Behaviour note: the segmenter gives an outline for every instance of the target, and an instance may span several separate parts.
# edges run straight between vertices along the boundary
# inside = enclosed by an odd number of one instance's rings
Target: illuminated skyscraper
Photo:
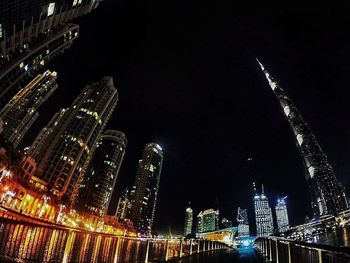
[[[262,191],[261,195],[255,193],[254,199],[255,213],[256,224],[257,234],[258,237],[264,236],[268,236],[272,234],[273,234],[273,230],[274,228],[273,223],[272,212],[269,203],[268,199],[264,193],[264,188],[262,184]]]
[[[111,77],[105,77],[99,82],[86,86],[69,108],[62,110],[54,116],[47,127],[39,134],[28,153],[38,162],[38,177],[48,182],[48,186],[52,193],[60,197],[65,197],[67,202],[74,202],[77,194],[79,180],[86,170],[91,156],[95,149],[97,141],[117,104],[118,96]]]
[[[185,238],[187,235],[194,233],[192,232],[193,222],[193,210],[189,207],[187,207],[185,213],[185,219],[184,234]]]
[[[142,159],[140,160],[137,168],[135,182],[130,192],[131,209],[128,218],[133,222],[135,227],[140,231],[146,233],[150,233],[153,225],[156,204],[157,200],[163,157],[163,152],[160,146],[154,143],[147,143],[142,154]]]
[[[250,232],[249,229],[249,225],[247,209],[243,209],[239,207],[238,208],[237,214],[238,230],[238,236],[240,237],[249,236]]]
[[[118,202],[116,212],[116,217],[119,219],[117,220],[122,220],[126,219],[128,210],[130,209],[130,202],[129,193],[128,189],[125,189],[122,194],[118,200]]]
[[[20,90],[0,112],[0,117],[4,122],[3,136],[16,148],[23,137],[28,131],[39,115],[38,109],[58,87],[56,82],[57,76],[56,72],[47,71],[44,73],[39,75],[24,88]]]
[[[343,188],[335,176],[333,169],[329,163],[326,155],[322,150],[308,124],[304,122],[296,107],[294,106],[289,98],[279,85],[267,71],[259,61],[260,66],[264,73],[268,81],[271,88],[279,101],[281,106],[293,132],[306,169],[306,178],[311,194],[311,204],[314,216],[317,217],[329,214],[336,214],[349,208],[348,207],[347,198]]]
[[[67,23],[78,17],[89,13],[98,6],[100,0],[4,0],[0,2],[0,109],[8,102],[31,77],[31,75],[55,56],[71,46],[72,42],[79,36],[79,26]]]
[[[284,232],[288,230],[289,228],[289,220],[288,216],[287,207],[286,201],[287,197],[283,197],[285,198],[279,199],[278,198],[277,203],[275,209],[276,213],[276,217],[277,221],[278,232]]]
[[[125,135],[122,132],[114,130],[106,130],[100,137],[95,150],[80,184],[77,207],[82,210],[101,217],[106,215],[119,171],[124,155],[127,142]]]
[[[215,231],[219,229],[219,210],[209,209],[202,211],[198,214],[197,219],[197,233],[202,233],[206,232]]]

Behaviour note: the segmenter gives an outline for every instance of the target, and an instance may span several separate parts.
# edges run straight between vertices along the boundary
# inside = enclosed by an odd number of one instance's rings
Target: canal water
[[[308,242],[310,242],[319,244],[323,244],[333,246],[339,247],[342,246],[346,247],[350,247],[350,226],[347,226],[347,227],[335,230],[331,232],[325,233],[321,235],[313,237],[314,238]]]

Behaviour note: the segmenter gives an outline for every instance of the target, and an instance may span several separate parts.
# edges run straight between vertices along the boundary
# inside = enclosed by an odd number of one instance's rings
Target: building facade
[[[238,208],[237,213],[238,231],[238,236],[240,237],[249,236],[250,234],[249,222],[248,218],[248,214],[247,209],[243,209],[239,207]]]
[[[274,229],[272,213],[267,196],[264,193],[264,188],[262,185],[262,192],[260,195],[256,193],[255,192],[254,200],[255,214],[256,224],[257,236],[260,237],[264,236],[268,236],[272,234]]]
[[[47,63],[49,61],[69,48],[79,35],[79,26],[74,24],[68,24],[65,26],[56,30],[55,29],[55,34],[42,38],[36,42],[28,52],[22,52],[9,61],[6,60],[0,67],[0,109],[4,107],[17,92],[32,78],[31,76],[36,73],[39,69],[44,67]]]
[[[192,231],[193,225],[193,212],[192,208],[188,207],[187,206],[185,213],[184,231],[184,236],[186,237],[188,235],[193,233],[193,229]]]
[[[323,215],[332,214],[334,215],[340,212],[348,209],[348,200],[344,190],[339,181],[338,181],[325,153],[322,150],[308,124],[304,122],[296,107],[295,107],[290,99],[279,85],[267,71],[259,61],[260,66],[266,77],[271,88],[279,101],[281,106],[293,132],[299,150],[303,160],[306,171],[306,178],[311,194],[311,204],[313,211],[314,217],[319,217]]]
[[[219,229],[219,210],[209,209],[203,211],[202,212],[201,210],[197,217],[197,233],[201,233],[215,231]]]
[[[64,197],[66,202],[70,203],[76,201],[76,197],[80,182],[96,146],[97,141],[117,104],[118,97],[116,88],[111,77],[105,77],[99,82],[93,83],[84,88],[78,97],[70,107],[57,113],[49,123],[49,125],[40,132],[32,146],[28,152],[38,163],[38,177],[48,182],[48,186],[51,192],[59,197]]]
[[[15,147],[17,147],[22,138],[23,138],[39,115],[38,109],[58,87],[56,80],[57,80],[57,76],[56,72],[47,71],[44,73],[39,75],[25,87],[18,92],[5,106],[0,112],[0,118],[4,121],[3,132],[4,138]]]
[[[163,159],[163,153],[162,149],[158,144],[152,143],[147,143],[143,151],[142,158],[140,161],[137,168],[135,182],[130,192],[131,209],[128,218],[133,222],[135,227],[140,231],[146,233],[151,233],[152,226],[153,224],[158,192]]]
[[[100,0],[74,0],[70,1],[62,0],[13,0],[9,1],[0,1],[0,55],[8,59],[16,52],[24,52],[32,47],[31,44],[44,35],[52,34],[52,31],[64,24],[78,17],[86,14],[90,12],[98,6]]]
[[[67,23],[81,16],[89,13],[99,5],[100,0],[11,0],[0,1],[0,109],[30,80],[32,75],[41,67],[54,57],[70,47],[73,42],[79,35],[79,26]]]
[[[284,232],[288,230],[290,228],[288,214],[287,209],[287,205],[286,201],[287,197],[283,197],[285,198],[279,199],[278,198],[277,203],[275,207],[276,215],[277,222],[278,232]]]
[[[122,194],[119,198],[118,200],[116,212],[115,216],[117,217],[119,221],[127,218],[128,211],[130,210],[130,203],[129,190],[127,189],[125,189]]]
[[[106,130],[100,137],[95,150],[92,156],[81,183],[80,184],[77,208],[83,211],[102,217],[106,215],[119,171],[125,152],[127,141],[124,133],[114,130]]]

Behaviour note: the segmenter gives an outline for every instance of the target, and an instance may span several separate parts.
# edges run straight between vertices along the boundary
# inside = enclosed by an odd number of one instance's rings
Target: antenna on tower
[[[254,195],[258,194],[257,193],[256,186],[255,182],[253,182]]]
[[[264,195],[264,185],[262,183],[262,195]]]

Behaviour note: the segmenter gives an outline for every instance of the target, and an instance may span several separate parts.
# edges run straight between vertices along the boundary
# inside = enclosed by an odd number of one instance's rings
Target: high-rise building
[[[72,45],[73,41],[79,37],[79,26],[74,24],[69,24],[61,28],[55,30],[55,34],[42,38],[35,43],[28,51],[20,53],[15,57],[10,60],[6,60],[1,63],[1,55],[0,58],[0,109],[4,107],[4,106],[32,77],[33,74],[39,69],[46,65],[46,63],[59,54],[63,52]]]
[[[52,33],[55,29],[68,22],[78,17],[86,14],[90,12],[98,6],[100,0],[74,0],[70,1],[62,0],[13,0],[9,1],[0,1],[0,15],[1,19],[0,24],[0,55],[4,57],[11,57],[11,53],[17,52],[19,51],[24,52],[32,47],[31,44],[44,35]]]
[[[197,233],[201,233],[215,231],[219,229],[219,210],[209,209],[203,211],[202,212],[201,210],[197,217]]]
[[[13,0],[9,1],[0,1],[0,105],[0,109],[22,88],[36,71],[59,53],[70,47],[72,43],[79,35],[79,26],[67,23],[78,17],[89,13],[98,6],[100,0]]]
[[[288,216],[287,207],[286,201],[287,197],[283,197],[285,198],[279,199],[278,198],[277,203],[275,207],[276,215],[277,222],[278,232],[284,232],[288,230],[290,226],[289,225],[289,220]]]
[[[129,193],[128,189],[125,189],[122,194],[119,198],[118,200],[116,212],[116,218],[117,216],[118,220],[122,220],[126,219],[128,212],[129,209],[130,211],[130,202]]]
[[[262,184],[262,191],[261,195],[255,193],[254,199],[255,213],[256,224],[257,234],[258,237],[264,236],[268,236],[272,234],[273,234],[273,230],[274,228],[273,223],[272,212],[269,203],[268,199],[264,193],[264,188]]]
[[[188,207],[187,206],[185,213],[185,217],[184,234],[185,238],[188,235],[194,233],[192,232],[193,222],[193,212],[192,208]]]
[[[139,231],[146,233],[150,233],[153,225],[156,204],[159,187],[160,178],[163,159],[163,153],[162,149],[158,144],[152,143],[147,143],[143,151],[142,158],[139,162],[137,168],[135,182],[130,192],[131,209],[128,217]]]
[[[39,75],[24,88],[20,90],[0,112],[0,118],[4,121],[3,132],[4,138],[15,147],[17,147],[20,141],[30,128],[39,115],[38,109],[58,87],[56,82],[57,76],[56,72],[45,71],[47,72]]]
[[[222,218],[221,223],[221,228],[229,228],[233,226],[233,225],[232,221],[226,218]]]
[[[311,194],[311,204],[314,216],[317,217],[329,214],[336,214],[349,208],[348,207],[347,197],[343,188],[337,179],[333,170],[333,169],[329,163],[326,155],[322,150],[308,124],[304,122],[296,107],[292,103],[290,99],[279,85],[267,71],[259,61],[260,66],[266,77],[271,88],[279,101],[281,106],[293,132],[296,141],[306,169],[306,178]]]
[[[117,91],[113,83],[112,77],[105,77],[99,82],[93,83],[85,87],[76,100],[72,103],[70,107],[57,113],[49,123],[49,125],[40,132],[28,153],[38,162],[38,177],[46,181],[51,192],[59,197],[65,197],[67,202],[74,202],[76,198],[79,185],[79,180],[86,170],[90,159],[95,149],[97,141],[116,106],[118,98]]]
[[[249,236],[250,234],[248,216],[247,209],[243,209],[239,207],[238,208],[237,213],[238,231],[238,236],[240,237]]]
[[[80,210],[85,211],[97,216],[103,217],[107,212],[112,194],[124,155],[127,142],[125,135],[122,132],[114,130],[106,130],[100,137],[95,150],[80,184],[77,206]]]

